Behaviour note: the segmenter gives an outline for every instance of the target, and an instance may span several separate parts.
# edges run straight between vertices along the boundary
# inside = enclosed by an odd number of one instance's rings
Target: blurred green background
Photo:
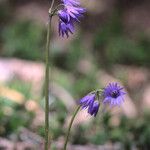
[[[54,18],[52,26],[50,54],[52,65],[50,66],[53,70],[51,74],[52,85],[50,96],[50,130],[55,144],[52,144],[52,149],[58,149],[59,145],[62,145],[67,128],[68,121],[79,99],[92,90],[98,88],[106,86],[109,82],[116,81],[120,82],[125,88],[127,92],[126,103],[120,108],[109,109],[104,113],[102,113],[102,108],[96,118],[91,118],[83,111],[76,120],[70,141],[70,149],[72,150],[78,145],[80,145],[79,150],[89,148],[93,150],[97,148],[101,145],[98,149],[119,150],[150,150],[150,69],[150,0],[109,0],[105,1],[101,0],[83,0],[82,5],[87,8],[87,12],[79,24],[76,25],[76,33],[69,38],[64,39],[58,36],[57,30],[58,26],[57,22],[58,18]],[[50,1],[44,0],[1,0],[0,3],[0,81],[0,148],[16,149],[20,146],[24,149],[42,149],[43,138],[44,136],[44,97],[43,93],[44,75],[44,60],[46,37],[46,26],[48,18],[47,12],[50,5]],[[90,148],[91,144],[95,146]]]

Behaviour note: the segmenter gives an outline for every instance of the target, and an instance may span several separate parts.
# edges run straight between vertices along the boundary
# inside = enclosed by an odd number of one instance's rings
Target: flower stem
[[[70,133],[73,122],[79,110],[80,110],[80,106],[78,106],[73,115],[70,122],[69,127],[67,132],[65,141],[63,150],[66,150],[67,146],[68,140]]]
[[[54,2],[56,0],[52,0],[52,1],[49,11],[49,19],[47,27],[47,35],[46,48],[45,59],[46,63],[45,61],[46,66],[45,73],[45,142],[44,149],[47,150],[49,149],[50,139],[51,141],[49,134],[49,55],[50,51],[49,53],[50,43],[50,39],[51,23],[53,15],[51,11],[52,11],[52,6],[53,8]]]
[[[50,17],[47,27],[47,35],[46,50],[46,56],[45,54],[46,63],[45,78],[45,150],[48,150],[49,144],[49,52],[50,40],[50,36],[51,20],[52,18]]]

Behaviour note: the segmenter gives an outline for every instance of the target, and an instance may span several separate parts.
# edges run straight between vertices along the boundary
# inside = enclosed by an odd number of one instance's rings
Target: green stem
[[[78,106],[71,119],[67,133],[65,141],[63,150],[66,150],[67,146],[68,140],[70,133],[73,122],[79,110],[80,110],[80,106]]]
[[[45,78],[45,150],[48,150],[49,144],[49,54],[50,38],[50,33],[51,21],[51,17],[48,23],[47,31],[47,35],[46,50],[46,56],[45,54],[46,63]]]
[[[49,10],[50,15],[52,12],[52,10],[55,0],[52,0],[51,6]]]
[[[48,150],[50,145],[49,146],[50,141],[49,134],[49,55],[50,51],[49,53],[50,43],[50,39],[51,23],[53,14],[51,12],[52,8],[54,4],[54,0],[52,0],[52,1],[49,11],[49,19],[47,27],[47,34],[46,49],[45,60],[46,60],[45,64],[46,62],[45,77],[45,144],[44,149],[47,150]]]

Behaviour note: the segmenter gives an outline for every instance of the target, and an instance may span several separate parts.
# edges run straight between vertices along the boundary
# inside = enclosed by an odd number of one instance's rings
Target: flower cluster
[[[121,87],[116,83],[111,83],[103,89],[101,93],[98,91],[95,92],[91,94],[86,95],[86,96],[81,99],[80,100],[80,104],[82,108],[83,109],[84,109],[88,108],[88,112],[91,116],[92,115],[96,116],[98,112],[100,104],[100,96],[102,96],[103,97],[102,104],[110,104],[110,106],[115,106],[118,105],[119,107],[124,100],[123,96],[126,94],[123,90],[123,87]]]
[[[80,8],[80,3],[76,0],[62,0],[63,9],[62,9],[58,11],[59,21],[59,35],[63,37],[66,35],[68,37],[69,37],[69,33],[73,34],[74,30],[74,24],[76,21],[79,22],[79,20],[83,15],[83,14],[85,11],[85,9],[81,7]]]

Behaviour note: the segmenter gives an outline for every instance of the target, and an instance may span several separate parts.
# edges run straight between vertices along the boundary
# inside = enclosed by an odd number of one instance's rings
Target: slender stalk
[[[45,57],[46,61],[45,78],[45,150],[48,150],[49,144],[49,54],[50,40],[50,36],[51,20],[51,16],[47,26],[47,36],[46,49],[46,53]]]
[[[52,1],[49,11],[49,19],[47,27],[47,36],[46,47],[45,62],[46,60],[45,64],[46,62],[45,77],[45,142],[44,149],[47,150],[49,149],[50,138],[49,135],[49,55],[50,51],[49,53],[50,43],[50,39],[51,23],[53,14],[52,13],[52,8],[54,4],[54,1],[56,0],[52,0]]]
[[[52,10],[55,0],[52,0],[51,6],[49,10],[50,15],[52,11]]]
[[[69,127],[67,132],[65,141],[64,145],[63,150],[66,150],[67,146],[68,140],[70,133],[73,122],[77,114],[80,109],[80,106],[78,106],[73,115],[70,122]]]

